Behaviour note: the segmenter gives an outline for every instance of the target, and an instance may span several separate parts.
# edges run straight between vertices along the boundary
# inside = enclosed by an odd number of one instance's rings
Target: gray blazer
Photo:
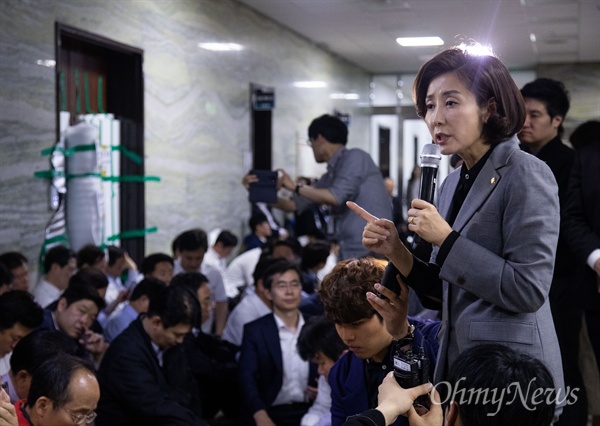
[[[462,351],[478,344],[489,342],[501,343],[540,359],[550,370],[557,388],[562,389],[561,400],[565,396],[560,353],[549,304],[548,296],[552,278],[560,221],[557,183],[549,167],[543,162],[519,149],[517,138],[513,137],[495,147],[469,192],[452,228],[460,234],[445,260],[439,276],[443,281],[443,324],[440,332],[441,344],[435,378],[437,383],[446,376],[446,369]],[[447,217],[460,174],[458,170],[448,176],[440,188],[438,210],[443,217]],[[439,248],[435,247],[431,255],[434,263]]]

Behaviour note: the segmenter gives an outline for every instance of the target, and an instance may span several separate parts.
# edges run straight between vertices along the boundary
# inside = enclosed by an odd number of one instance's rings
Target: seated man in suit
[[[210,290],[207,277],[197,271],[177,274],[171,282],[170,287],[177,287],[186,289],[196,296],[201,310],[201,318],[198,324],[193,325],[191,333],[187,334],[182,345],[191,372],[197,383],[201,406],[202,418],[208,420],[212,419],[219,413],[219,424],[227,421],[233,424],[239,424],[236,420],[239,413],[239,403],[240,395],[237,377],[238,371],[238,366],[235,356],[238,351],[238,347],[216,336],[204,333],[200,328],[201,324],[209,316],[211,308]]]
[[[128,301],[110,315],[104,328],[104,337],[109,343],[113,340],[123,331],[142,313],[147,312],[150,300],[158,294],[159,294],[161,289],[165,287],[165,283],[157,279],[151,278],[144,278],[133,290]]]
[[[0,296],[0,375],[4,374],[10,370],[9,361],[9,355],[20,339],[28,334],[42,322],[43,316],[43,311],[34,301],[32,296],[25,291],[19,290],[6,292]]]
[[[11,369],[1,377],[1,381],[7,384],[7,389],[11,402],[15,403],[21,399],[26,399],[28,395],[32,377],[35,370],[46,360],[53,357],[59,353],[66,353],[74,356],[78,355],[78,346],[73,340],[63,333],[46,329],[37,329],[21,339],[14,348],[10,361],[10,365]]]
[[[254,248],[260,247],[266,244],[271,236],[272,230],[268,220],[265,214],[261,212],[255,212],[249,220],[249,226],[251,230],[251,233],[244,237],[242,245],[242,252],[250,250]]]
[[[228,313],[228,300],[222,275],[220,271],[204,262],[204,257],[208,249],[208,241],[206,232],[198,228],[194,228],[186,231],[178,235],[172,242],[172,247],[174,254],[174,275],[184,272],[200,272],[208,278],[211,297],[214,303],[214,310],[210,312],[209,318],[202,325],[202,330],[206,333],[221,336],[223,331]]]
[[[331,389],[328,383],[328,378],[330,370],[337,360],[346,352],[347,348],[338,335],[334,323],[323,316],[319,315],[308,319],[300,334],[298,342],[298,350],[302,358],[318,365],[318,373],[317,396],[314,402],[302,419],[301,426],[331,426]]]
[[[70,249],[62,245],[57,245],[48,250],[44,258],[44,267],[45,275],[35,289],[34,296],[37,303],[44,308],[56,301],[67,287],[70,279],[76,271],[76,266],[75,253]]]
[[[41,426],[45,425],[60,426],[91,424],[96,417],[95,411],[100,395],[99,387],[92,365],[77,357],[61,353],[47,360],[37,368],[32,378],[27,399],[17,401],[15,408],[19,425],[26,425]]]
[[[92,327],[100,310],[105,306],[104,300],[83,269],[72,277],[67,288],[58,300],[44,309],[44,318],[41,328],[59,331],[71,337],[79,346],[79,353],[82,357],[91,359],[97,367],[100,363],[107,347],[102,334],[93,331]]]
[[[198,302],[187,288],[166,287],[150,301],[147,313],[137,318],[111,343],[98,372],[101,391],[101,397],[98,407],[97,426],[140,425],[160,425],[180,426],[205,425],[194,410],[199,407],[196,384],[192,379],[181,344],[198,320]]]
[[[415,318],[407,318],[408,304],[408,287],[402,282],[400,296],[378,284],[382,280],[386,262],[372,258],[361,258],[344,260],[336,265],[330,274],[325,277],[321,285],[320,293],[326,317],[335,323],[338,334],[349,349],[332,368],[329,375],[329,384],[331,388],[332,405],[331,410],[333,426],[340,426],[348,417],[377,406],[377,389],[386,375],[394,368],[393,355],[398,345],[405,350],[411,349],[418,354],[422,347],[431,365],[435,365],[436,355],[439,347],[436,337],[440,322],[426,321]],[[391,301],[386,305],[394,309],[393,314],[388,317],[394,323],[388,323],[374,307],[381,299],[373,293],[374,289]],[[407,425],[406,418],[399,418],[394,425]],[[429,376],[434,376],[432,367]]]
[[[316,375],[308,362],[301,359],[297,349],[297,340],[305,321],[298,308],[300,303],[302,286],[300,272],[295,264],[282,260],[270,266],[266,271],[263,283],[265,293],[272,304],[273,312],[245,325],[240,360],[240,380],[248,417],[245,424],[261,426],[297,426],[309,407],[307,396],[307,387],[309,383],[314,383]]]
[[[154,278],[162,281],[168,285],[173,277],[174,262],[172,257],[164,253],[154,253],[149,255],[144,258],[141,264],[140,271],[144,278]]]

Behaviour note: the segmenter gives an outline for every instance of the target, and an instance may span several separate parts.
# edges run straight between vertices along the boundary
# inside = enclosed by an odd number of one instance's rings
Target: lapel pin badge
[[[494,177],[492,177],[490,181],[490,182],[492,185],[496,183],[497,181],[498,180]]]

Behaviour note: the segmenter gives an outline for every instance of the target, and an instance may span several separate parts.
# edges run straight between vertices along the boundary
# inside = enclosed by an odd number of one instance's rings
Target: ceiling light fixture
[[[357,100],[361,97],[356,93],[333,93],[329,95],[330,100],[331,99],[352,100]]]
[[[299,88],[323,88],[327,87],[327,83],[326,83],[322,81],[298,81],[293,83],[293,86]]]
[[[400,37],[396,39],[396,42],[402,46],[407,47],[437,46],[444,45],[444,42],[441,38],[436,36],[437,37]]]
[[[55,67],[56,63],[56,61],[51,59],[41,60],[41,59],[36,61],[36,64],[47,67],[51,68]]]
[[[198,46],[203,49],[211,51],[240,51],[244,49],[242,45],[234,43],[224,43],[211,42],[207,43],[199,43]]]

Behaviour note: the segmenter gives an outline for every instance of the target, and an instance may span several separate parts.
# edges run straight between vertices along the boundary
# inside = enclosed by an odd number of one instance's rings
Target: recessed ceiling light
[[[352,100],[356,100],[360,98],[360,96],[356,93],[333,93],[329,95],[330,100],[331,99],[335,99]]]
[[[224,43],[210,42],[208,43],[199,43],[198,46],[203,49],[213,51],[238,51],[243,50],[244,47],[242,45],[234,43]]]
[[[434,46],[444,45],[444,41],[439,37],[400,37],[396,39],[396,42],[402,46],[407,47]]]
[[[41,60],[41,59],[36,61],[36,64],[43,66],[53,68],[51,67],[55,67],[56,63],[56,61],[51,59]]]
[[[322,81],[298,81],[293,83],[294,88],[295,87],[302,88],[323,88],[328,87],[326,83]]]

